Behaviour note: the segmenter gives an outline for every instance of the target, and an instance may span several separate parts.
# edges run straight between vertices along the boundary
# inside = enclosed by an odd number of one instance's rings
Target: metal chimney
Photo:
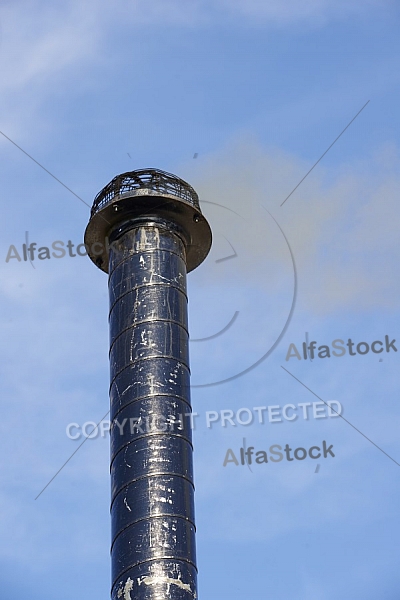
[[[195,545],[194,494],[192,458],[190,383],[187,312],[186,273],[196,268],[206,257],[211,246],[211,230],[201,212],[197,194],[191,186],[174,175],[155,169],[144,169],[122,174],[114,178],[95,198],[85,236],[85,243],[91,260],[101,269],[109,274],[109,287],[111,443],[112,600],[192,600],[197,598],[197,575]]]

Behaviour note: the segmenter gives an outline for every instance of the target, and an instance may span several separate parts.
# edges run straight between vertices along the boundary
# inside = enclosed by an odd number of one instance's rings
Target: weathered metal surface
[[[197,267],[206,258],[211,246],[211,231],[207,221],[202,215],[197,194],[189,184],[171,174],[154,169],[143,169],[125,173],[114,178],[96,197],[91,212],[91,217],[85,232],[85,245],[90,258],[102,271],[109,272],[109,235],[119,225],[129,228],[132,220],[142,219],[144,223],[148,223],[153,219],[166,220],[185,242],[186,256],[185,260],[187,273]]]
[[[196,597],[196,573],[192,454],[190,419],[190,390],[187,379],[178,375],[184,368],[189,375],[186,283],[184,264],[185,250],[183,241],[166,227],[154,224],[150,226],[141,225],[124,233],[110,250],[110,301],[110,360],[112,424],[111,432],[112,528],[112,598],[164,598],[192,600]],[[162,365],[164,377],[156,378],[155,364]],[[138,378],[149,383],[146,389],[137,389]],[[125,377],[127,369],[132,376]]]
[[[192,445],[186,278],[186,273],[204,260],[211,246],[211,229],[201,213],[197,194],[187,183],[165,172],[149,169],[123,174],[113,179],[96,197],[85,236],[89,256],[98,267],[109,273],[109,286],[111,442],[112,600],[194,600],[197,596]]]
[[[117,196],[129,193],[130,196],[136,195],[150,195],[154,194],[164,196],[172,195],[192,204],[195,208],[200,209],[198,196],[194,189],[186,182],[172,174],[158,169],[142,169],[124,173],[117,176],[99,192],[94,201],[91,212],[91,217]]]

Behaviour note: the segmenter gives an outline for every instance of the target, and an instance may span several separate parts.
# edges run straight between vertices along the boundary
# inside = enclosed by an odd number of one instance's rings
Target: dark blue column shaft
[[[112,245],[109,252],[110,338],[111,465],[112,569],[112,600],[194,600],[197,596],[197,575],[195,551],[194,497],[192,458],[190,384],[188,345],[185,247],[181,238],[167,223],[132,224]]]

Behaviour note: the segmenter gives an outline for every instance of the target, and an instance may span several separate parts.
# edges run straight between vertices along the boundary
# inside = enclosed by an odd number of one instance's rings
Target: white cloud
[[[52,7],[45,7],[37,4],[17,2],[10,7],[4,8],[1,15],[3,32],[1,62],[2,78],[2,86],[3,90],[17,89],[22,86],[36,82],[40,83],[42,77],[49,77],[93,52],[93,46],[96,36],[96,21],[92,19],[92,14],[85,4],[70,4],[68,8],[60,5],[57,9]]]
[[[324,24],[331,19],[346,18],[372,12],[377,6],[381,10],[392,5],[392,0],[348,0],[307,0],[301,3],[296,0],[270,0],[210,0],[203,2],[196,0],[153,0],[149,3],[142,0],[122,0],[117,3],[104,4],[93,0],[83,3],[76,0],[54,5],[43,1],[29,2],[24,0],[2,4],[0,12],[1,37],[0,44],[0,110],[3,116],[1,126],[11,135],[28,136],[26,124],[30,122],[31,130],[43,103],[62,81],[72,84],[79,74],[80,85],[85,85],[83,73],[86,68],[104,64],[109,60],[108,45],[115,39],[117,44],[121,33],[134,32],[139,27],[171,26],[197,28],[203,25],[211,26],[226,19],[230,15],[240,23],[244,16],[254,25],[273,26],[283,26],[294,23]],[[44,114],[37,126],[44,127],[46,119]]]
[[[300,181],[311,165],[275,150],[264,150],[254,141],[242,139],[192,167],[189,178],[203,199],[214,200],[246,217],[241,226],[248,247],[242,247],[238,228],[229,229],[229,220],[217,214],[211,224],[215,232],[221,230],[243,255],[237,262],[242,282],[244,277],[251,289],[259,289],[269,284],[262,275],[263,262],[274,261],[276,278],[291,277],[291,271],[288,267],[288,250],[285,244],[273,244],[273,252],[268,245],[270,234],[261,205],[267,208],[277,220],[288,238],[297,264],[299,284],[299,298],[303,309],[322,314],[333,313],[343,310],[367,310],[377,308],[396,309],[399,290],[396,274],[400,257],[397,242],[397,233],[400,227],[397,193],[400,185],[398,155],[394,147],[383,148],[365,161],[345,165],[332,171],[322,164],[316,168],[282,207],[280,205],[290,191]],[[209,277],[213,272],[210,266],[209,272],[203,274]]]
[[[32,3],[24,2],[3,5],[0,13],[2,36],[0,50],[0,92],[1,130],[12,138],[20,140],[45,134],[49,125],[47,115],[40,116],[42,105],[59,84],[60,76],[69,72],[72,76],[77,66],[82,67],[95,60],[100,34],[96,13],[92,12],[87,4],[75,3],[53,6],[36,2]]]

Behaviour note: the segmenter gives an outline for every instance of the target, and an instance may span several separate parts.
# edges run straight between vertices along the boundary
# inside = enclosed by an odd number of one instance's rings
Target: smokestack
[[[84,237],[90,259],[102,270],[109,274],[111,457],[112,585],[111,594],[112,600],[194,600],[197,596],[197,570],[196,566],[190,387],[188,344],[186,273],[196,268],[206,258],[211,246],[211,230],[201,212],[197,194],[191,186],[174,175],[155,169],[144,169],[122,174],[114,178],[95,198]]]

